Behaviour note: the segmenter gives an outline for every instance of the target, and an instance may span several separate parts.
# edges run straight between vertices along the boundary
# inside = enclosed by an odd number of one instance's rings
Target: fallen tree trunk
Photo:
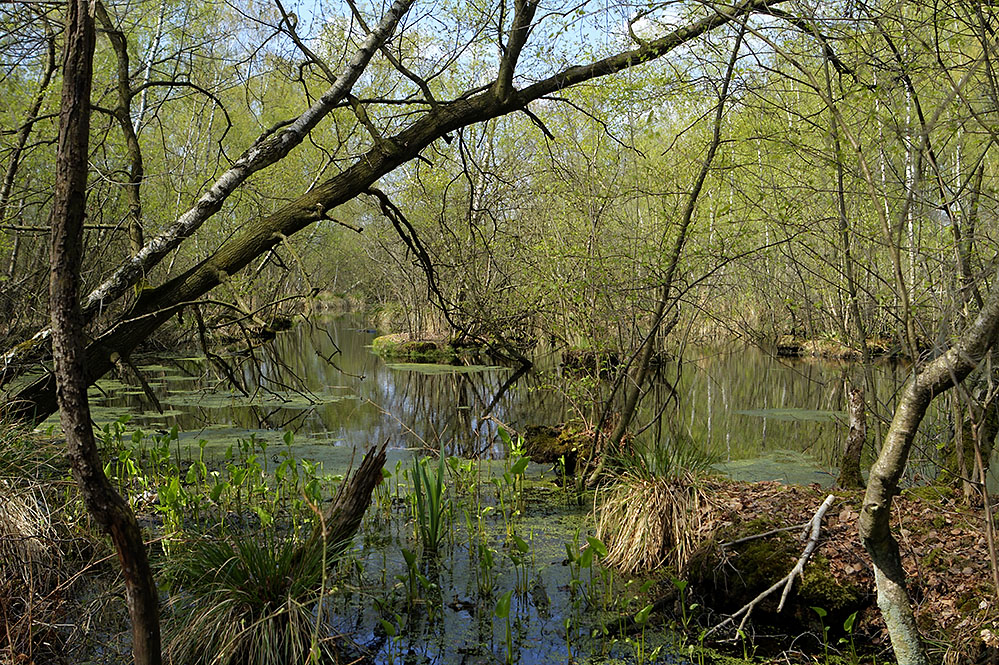
[[[390,138],[381,141],[344,171],[257,223],[247,224],[242,232],[224,243],[209,257],[159,287],[145,290],[131,312],[113,324],[88,347],[86,369],[88,380],[94,382],[110,369],[112,355],[128,356],[138,344],[184,306],[194,302],[291,235],[320,220],[328,219],[330,211],[367,191],[378,179],[419,156],[422,150],[438,139],[466,126],[519,111],[526,111],[529,103],[574,85],[612,74],[660,57],[704,34],[754,11],[759,11],[775,4],[766,0],[748,0],[734,7],[717,9],[709,16],[634,49],[582,66],[569,67],[548,78],[518,90],[509,90],[498,81],[475,93],[435,106],[408,127]],[[2,406],[0,417],[36,424],[55,411],[54,386],[51,376],[44,376],[20,391]]]

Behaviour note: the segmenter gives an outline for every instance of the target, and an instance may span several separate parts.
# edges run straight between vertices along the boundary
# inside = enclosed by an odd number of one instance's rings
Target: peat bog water
[[[300,458],[321,462],[328,473],[342,473],[354,452],[388,440],[391,453],[387,466],[394,476],[381,486],[357,541],[359,549],[326,609],[336,617],[335,627],[376,663],[501,663],[509,660],[520,663],[688,662],[668,630],[650,626],[641,643],[613,630],[645,604],[637,587],[601,568],[574,565],[566,551],[578,551],[592,530],[589,506],[579,507],[567,491],[554,485],[552,468],[531,463],[519,512],[501,504],[506,452],[496,432],[500,422],[519,432],[534,424],[557,424],[587,410],[584,393],[559,372],[559,359],[551,354],[537,356],[536,368],[513,380],[515,368],[494,366],[448,367],[390,363],[370,353],[374,333],[356,316],[296,326],[249,356],[226,356],[248,394],[233,390],[215,366],[198,354],[134,358],[165,411],[155,412],[141,388],[107,379],[92,392],[95,420],[102,425],[129,413],[130,425],[148,431],[178,426],[182,445],[208,440],[206,450],[221,452],[238,439],[265,439],[277,447],[285,430],[294,430],[293,452]],[[751,348],[726,349],[690,348],[681,364],[664,369],[679,396],[666,413],[694,443],[718,458],[717,469],[740,479],[830,484],[845,431],[843,380],[847,365],[779,360]],[[447,455],[485,460],[476,466],[477,489],[456,490],[456,476],[450,476],[452,507],[445,553],[437,562],[407,563],[405,550],[417,551],[407,500],[409,459],[422,448],[442,448]],[[905,379],[905,367],[887,364],[877,368],[879,399],[887,403]],[[664,383],[655,389],[638,420],[645,422],[669,393]],[[508,618],[498,617],[497,602],[510,591]],[[511,549],[512,531],[528,549]],[[662,435],[652,426],[644,437]],[[656,659],[644,659],[658,647]]]

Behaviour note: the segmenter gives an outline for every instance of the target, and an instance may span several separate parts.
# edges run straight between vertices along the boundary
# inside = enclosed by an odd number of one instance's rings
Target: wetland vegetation
[[[0,257],[0,393],[0,659],[14,663],[548,663],[783,662],[868,663],[994,662],[999,656],[999,581],[992,461],[999,424],[994,348],[999,337],[996,22],[992,7],[972,2],[793,3],[787,0],[629,2],[268,0],[0,2]]]

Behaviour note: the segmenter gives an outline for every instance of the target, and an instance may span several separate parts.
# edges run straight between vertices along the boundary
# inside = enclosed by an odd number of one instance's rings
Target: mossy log
[[[721,614],[734,614],[788,575],[801,554],[803,544],[788,530],[774,531],[780,526],[766,517],[723,528],[698,548],[690,558],[685,574],[691,590],[703,605]],[[761,600],[754,608],[753,620],[756,625],[763,625],[785,634],[799,634],[813,629],[818,616],[811,608],[818,607],[828,612],[827,625],[841,626],[849,615],[872,606],[874,601],[873,587],[839,579],[833,574],[829,560],[818,554],[804,567],[799,581],[795,583],[782,611],[778,612],[782,594],[775,593]],[[768,532],[773,532],[764,537],[753,537]]]

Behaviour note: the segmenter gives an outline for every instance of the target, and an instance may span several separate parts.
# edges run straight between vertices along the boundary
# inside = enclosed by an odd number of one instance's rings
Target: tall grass
[[[443,454],[439,458],[437,470],[433,471],[428,460],[424,457],[414,462],[413,475],[418,531],[425,554],[435,554],[445,534],[449,509],[444,481],[445,471],[445,460]]]
[[[618,460],[615,479],[610,486],[599,491],[595,500],[597,528],[595,536],[607,545],[608,552],[604,563],[628,573],[653,570],[665,566],[679,571],[712,524],[712,510],[710,498],[705,490],[704,481],[713,459],[695,447],[685,436],[675,436],[668,442],[661,442],[643,447],[637,444]]]
[[[180,620],[168,647],[168,659],[174,664],[201,663],[216,665],[283,665],[287,663],[323,662],[320,636],[329,634],[324,619],[317,606],[324,592],[326,553],[321,541],[258,536],[194,542],[170,560],[167,574],[172,583],[183,591],[171,600]]]

